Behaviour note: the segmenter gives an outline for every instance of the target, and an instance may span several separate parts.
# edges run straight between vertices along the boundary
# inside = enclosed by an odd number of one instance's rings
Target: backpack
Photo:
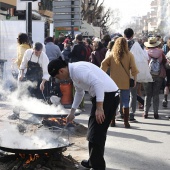
[[[149,64],[150,74],[153,76],[159,76],[161,68],[161,65],[158,58],[153,58],[151,57]]]

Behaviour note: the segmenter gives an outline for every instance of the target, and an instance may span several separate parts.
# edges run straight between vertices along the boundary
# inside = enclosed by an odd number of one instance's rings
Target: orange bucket
[[[71,105],[73,101],[73,84],[71,83],[60,83],[60,88],[62,95],[61,100],[61,104],[66,105]]]

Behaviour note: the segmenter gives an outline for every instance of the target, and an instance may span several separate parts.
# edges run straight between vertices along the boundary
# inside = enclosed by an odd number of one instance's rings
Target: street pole
[[[29,42],[32,46],[32,2],[27,2],[26,13],[26,32],[28,36],[29,40]]]
[[[74,37],[74,0],[71,0],[71,30],[72,40]]]

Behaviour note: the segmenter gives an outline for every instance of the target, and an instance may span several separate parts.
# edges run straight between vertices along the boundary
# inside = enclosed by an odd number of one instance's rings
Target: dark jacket
[[[101,63],[105,57],[106,51],[107,53],[107,48],[103,47],[102,49],[94,51],[91,53],[91,58],[90,56],[91,62],[99,67],[101,66]]]
[[[70,54],[69,53],[70,62],[85,61],[86,61],[86,48],[83,42],[79,42],[78,44],[74,45]]]

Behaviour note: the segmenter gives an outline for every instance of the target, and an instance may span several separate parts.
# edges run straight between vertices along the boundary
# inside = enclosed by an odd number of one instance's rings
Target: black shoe
[[[89,166],[89,161],[85,160],[84,159],[81,163],[82,166],[86,168],[91,168],[90,164]]]
[[[134,121],[135,123],[136,119],[134,118],[129,118],[129,121]]]
[[[105,170],[105,168],[93,169],[95,168],[90,168],[90,170]]]
[[[159,119],[159,115],[158,114],[154,114],[154,118],[157,119]]]
[[[116,115],[116,120],[119,121],[124,121],[124,115],[120,113],[121,114]]]

